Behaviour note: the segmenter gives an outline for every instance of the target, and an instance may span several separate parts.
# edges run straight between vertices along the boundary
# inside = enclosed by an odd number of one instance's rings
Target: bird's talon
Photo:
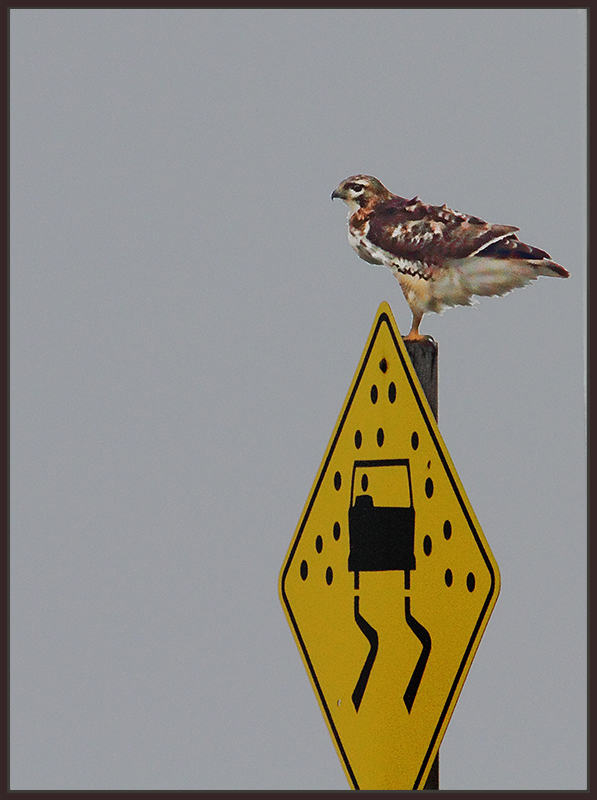
[[[422,335],[420,334],[416,336],[410,334],[402,337],[404,341],[415,342],[425,341],[429,341],[435,343],[435,339],[430,335]]]

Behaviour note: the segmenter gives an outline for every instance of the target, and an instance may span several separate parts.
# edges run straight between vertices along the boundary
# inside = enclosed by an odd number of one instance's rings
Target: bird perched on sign
[[[515,234],[519,227],[491,224],[477,217],[453,211],[446,206],[434,206],[423,203],[418,196],[409,200],[391,193],[377,178],[365,175],[354,175],[342,182],[330,197],[342,199],[349,208],[348,229],[349,242],[360,257],[369,263],[387,266],[397,278],[413,315],[412,327],[405,339],[410,341],[425,339],[418,331],[424,312],[438,312],[455,305],[471,305],[472,296],[502,295],[517,287],[521,287],[542,275],[568,277],[570,272],[553,261],[546,252],[521,242]]]

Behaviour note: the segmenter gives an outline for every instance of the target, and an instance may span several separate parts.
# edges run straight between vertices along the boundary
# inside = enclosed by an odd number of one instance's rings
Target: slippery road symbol
[[[353,466],[349,515],[349,532],[350,548],[348,568],[354,575],[355,590],[359,590],[359,573],[392,570],[404,571],[404,589],[410,591],[410,572],[416,570],[416,561],[414,553],[415,511],[413,504],[409,459],[382,460],[355,461]],[[422,650],[403,697],[406,708],[410,714],[424,673],[432,646],[429,632],[411,613],[411,596],[404,597],[406,622],[422,645]],[[354,596],[354,617],[357,625],[369,642],[370,649],[352,695],[353,705],[358,713],[378,652],[379,642],[378,633],[360,613],[360,595]]]

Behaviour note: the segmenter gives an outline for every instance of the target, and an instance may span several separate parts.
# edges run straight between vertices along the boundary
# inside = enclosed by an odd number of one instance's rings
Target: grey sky
[[[581,789],[586,787],[586,537],[584,352],[586,271],[585,176],[586,13],[581,9],[415,10],[12,10],[11,15],[12,381],[12,789],[344,789],[348,786],[277,598],[277,576],[381,300],[388,300],[404,334],[411,315],[392,274],[358,260],[346,241],[345,208],[329,194],[350,173],[372,173],[395,192],[520,227],[522,240],[546,250],[572,273],[568,281],[544,278],[503,298],[424,317],[422,330],[440,342],[439,426],[501,571],[503,589],[440,750],[441,789]]]

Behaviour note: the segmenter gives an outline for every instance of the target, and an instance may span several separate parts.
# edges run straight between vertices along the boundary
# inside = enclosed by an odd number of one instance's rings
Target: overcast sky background
[[[503,589],[439,752],[441,789],[582,789],[586,787],[585,176],[586,14],[584,10],[12,10],[11,17],[12,367],[12,651],[11,788],[24,790],[113,789],[347,789],[346,780],[277,597],[278,574],[381,301],[388,300],[403,334],[412,320],[398,284],[388,271],[361,262],[346,242],[346,207],[328,198],[340,181],[354,173],[374,174],[394,192],[519,227],[522,240],[546,250],[572,273],[568,281],[544,278],[505,297],[425,317],[421,329],[439,341],[439,428],[500,568]]]

